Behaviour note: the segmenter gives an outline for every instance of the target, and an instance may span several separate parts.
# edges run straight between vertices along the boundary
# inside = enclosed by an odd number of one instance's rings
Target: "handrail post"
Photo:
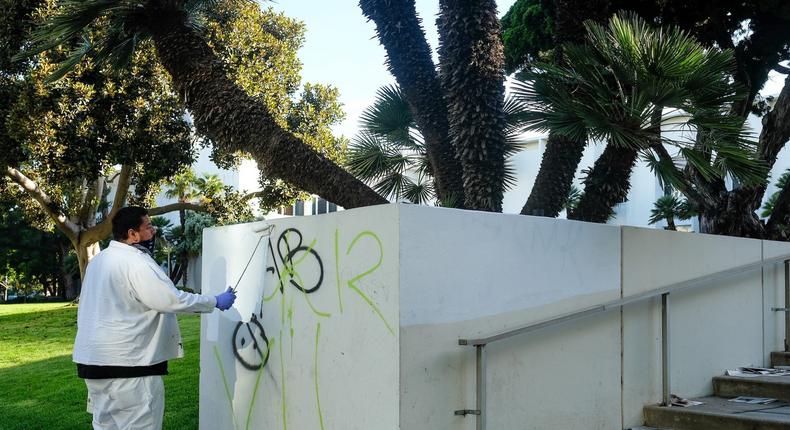
[[[486,370],[485,355],[485,344],[475,345],[476,349],[476,408],[478,412],[476,419],[476,430],[485,430],[486,413],[485,409],[486,399],[486,381],[485,374]]]
[[[662,400],[663,406],[671,406],[670,372],[670,362],[669,322],[668,301],[669,297],[669,293],[665,293],[661,295],[662,307]]]
[[[785,333],[784,348],[785,352],[790,352],[790,260],[784,260],[784,270],[785,278],[784,283],[785,313]]]

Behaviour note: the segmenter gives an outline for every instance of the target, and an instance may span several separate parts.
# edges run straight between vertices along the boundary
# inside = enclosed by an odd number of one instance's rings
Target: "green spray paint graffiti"
[[[332,313],[317,309],[310,296],[320,292],[324,278],[324,264],[320,254],[316,251],[317,237],[305,246],[304,235],[296,228],[285,229],[278,237],[275,245],[269,237],[270,262],[265,271],[275,276],[271,292],[264,291],[258,316],[263,317],[263,304],[272,301],[279,295],[279,306],[281,327],[277,335],[278,341],[282,430],[287,430],[287,400],[286,375],[287,367],[283,338],[285,332],[290,339],[290,359],[293,360],[293,348],[297,338],[294,323],[296,310],[294,303],[295,295],[302,296],[311,314],[319,318],[315,325],[315,342],[313,346],[313,379],[317,417],[321,430],[325,428],[324,415],[321,407],[319,383],[319,342],[321,331],[320,319],[331,318]],[[385,259],[383,242],[377,234],[369,230],[359,232],[349,242],[344,255],[340,253],[341,232],[336,228],[333,239],[334,263],[338,309],[342,316],[344,311],[343,294],[344,287],[351,291],[380,321],[390,335],[396,335],[393,327],[377,304],[365,291],[363,287],[374,273],[380,269]],[[250,323],[237,323],[231,344],[236,357],[245,369],[256,371],[255,382],[246,416],[245,429],[249,429],[262,376],[265,371],[268,359],[275,342],[266,338],[265,331],[254,314]],[[365,260],[373,257],[372,265],[353,271],[354,275],[344,276],[341,268],[353,267],[362,255],[355,252],[363,243],[367,243],[364,253]],[[233,410],[233,402],[217,348],[213,347],[234,419],[234,428],[238,428]],[[252,347],[260,358],[251,364],[242,357],[240,349]],[[249,334],[251,342],[240,341],[237,333]],[[296,288],[296,295],[291,293],[289,287]],[[264,352],[259,343],[267,346]]]

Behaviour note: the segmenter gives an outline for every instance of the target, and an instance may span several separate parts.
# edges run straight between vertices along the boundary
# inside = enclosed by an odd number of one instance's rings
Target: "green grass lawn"
[[[84,382],[76,376],[76,369],[70,358],[76,329],[77,306],[61,303],[23,304],[0,305],[0,430],[23,429],[90,429],[91,415],[85,411],[87,391]],[[165,377],[166,401],[164,429],[196,429],[198,425],[199,341],[199,315],[181,315],[179,319],[186,355],[184,359],[171,361],[169,365],[170,375]]]

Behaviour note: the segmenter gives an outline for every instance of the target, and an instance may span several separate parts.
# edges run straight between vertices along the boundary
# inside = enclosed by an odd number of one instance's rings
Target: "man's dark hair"
[[[145,208],[136,206],[130,206],[119,209],[112,219],[112,226],[113,238],[117,241],[122,241],[128,239],[128,229],[138,230],[142,224],[144,215],[145,216],[149,214]]]

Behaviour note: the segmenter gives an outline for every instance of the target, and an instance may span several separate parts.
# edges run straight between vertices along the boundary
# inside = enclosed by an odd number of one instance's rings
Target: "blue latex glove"
[[[236,298],[236,296],[231,287],[229,287],[225,292],[220,294],[216,296],[216,307],[223,311],[229,309],[233,304]]]

